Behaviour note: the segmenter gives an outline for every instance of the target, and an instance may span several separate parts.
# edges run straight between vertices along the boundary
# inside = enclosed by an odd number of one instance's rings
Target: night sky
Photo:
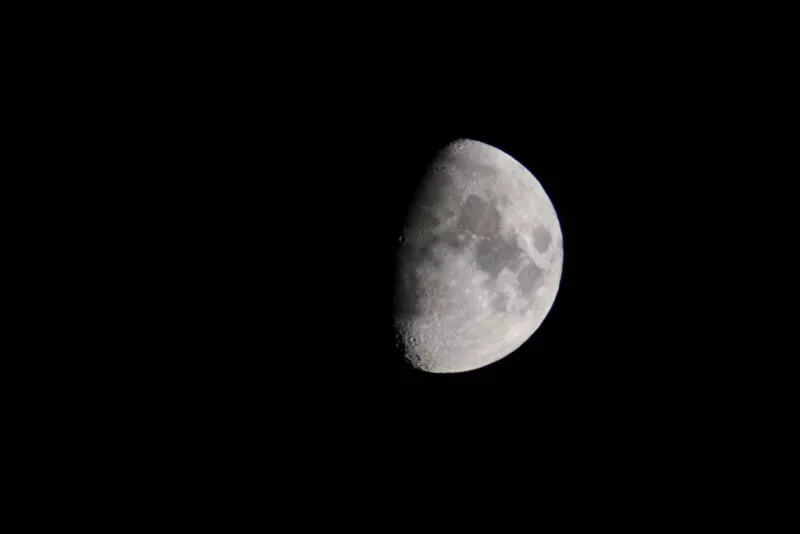
[[[380,427],[385,441],[365,457],[379,489],[375,498],[386,517],[401,518],[411,528],[422,523],[483,532],[570,525],[583,528],[606,524],[644,528],[683,525],[692,518],[707,525],[734,524],[763,528],[787,496],[779,488],[789,453],[789,397],[793,388],[785,373],[796,351],[796,315],[791,210],[779,190],[788,170],[772,156],[783,142],[779,136],[762,137],[764,112],[736,106],[739,98],[710,85],[702,92],[690,92],[641,77],[638,86],[623,90],[547,94],[529,98],[516,93],[487,105],[474,105],[475,98],[439,100],[445,112],[402,122],[406,134],[384,147],[406,160],[387,169],[379,165],[366,181],[391,201],[394,216],[400,217],[429,157],[449,140],[464,137],[480,140],[509,152],[538,178],[555,205],[564,234],[564,272],[555,305],[539,330],[514,354],[485,368],[457,375],[425,375],[394,361],[389,337],[363,348],[366,381],[377,366],[393,386],[364,399],[352,424],[358,437]],[[386,266],[400,225],[397,218],[368,241],[386,252]],[[360,323],[371,331],[372,313]]]
[[[110,88],[99,96],[64,92],[66,101],[90,100],[97,113],[59,121],[88,128],[78,147],[34,157],[55,164],[58,187],[32,180],[29,206],[17,222],[41,236],[25,240],[32,281],[16,319],[25,324],[25,354],[7,361],[18,454],[11,457],[23,474],[16,493],[35,507],[43,494],[78,497],[90,514],[137,518],[149,525],[166,513],[178,523],[198,522],[225,504],[224,524],[245,511],[288,514],[292,532],[547,532],[629,527],[635,531],[736,528],[769,532],[787,514],[791,486],[796,484],[796,410],[797,304],[796,161],[784,155],[796,150],[796,123],[788,118],[786,65],[742,52],[673,55],[671,47],[641,51],[631,43],[593,56],[591,45],[571,55],[562,41],[554,69],[534,53],[485,60],[456,48],[447,61],[425,49],[430,69],[402,53],[367,57],[368,42],[359,41],[296,58],[277,45],[253,59],[242,53],[206,55],[178,70],[158,48],[152,56],[167,66],[145,90]],[[458,137],[482,141],[509,153],[536,176],[555,206],[564,236],[563,273],[556,302],[539,330],[515,353],[484,368],[460,374],[434,375],[412,370],[393,346],[392,313],[394,253],[408,204],[435,152]]]

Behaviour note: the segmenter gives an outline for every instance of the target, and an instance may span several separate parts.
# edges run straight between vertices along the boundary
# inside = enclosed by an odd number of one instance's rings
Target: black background
[[[787,511],[793,474],[797,280],[794,190],[798,166],[789,156],[795,131],[786,66],[771,50],[756,51],[752,38],[704,38],[690,45],[668,32],[645,46],[641,38],[577,42],[563,35],[538,43],[507,43],[484,57],[481,46],[411,47],[406,33],[392,46],[372,50],[372,37],[338,35],[304,52],[299,44],[249,42],[264,29],[141,50],[116,49],[82,67],[74,59],[44,87],[62,86],[59,101],[38,100],[54,140],[73,139],[76,143],[30,160],[76,178],[34,183],[30,205],[48,216],[18,219],[45,238],[28,241],[31,282],[24,314],[27,352],[9,372],[24,483],[16,493],[30,504],[47,495],[81,502],[70,509],[148,523],[166,515],[178,525],[219,516],[226,523],[262,510],[267,524],[285,515],[300,530],[503,532],[593,526],[645,529],[693,524],[764,527]],[[456,375],[430,375],[411,370],[394,349],[391,301],[395,247],[410,198],[435,151],[456,138],[480,139],[512,155],[539,179],[556,207],[564,238],[564,269],[557,301],[541,327],[519,350],[486,368]]]
[[[786,506],[785,477],[790,470],[791,368],[796,351],[793,211],[789,205],[792,167],[778,156],[788,142],[780,126],[784,109],[752,86],[770,82],[757,77],[742,87],[737,68],[714,70],[690,63],[671,71],[658,62],[653,69],[600,69],[591,75],[563,78],[549,74],[541,85],[558,78],[563,84],[544,89],[478,86],[473,90],[406,96],[375,108],[382,126],[359,134],[353,150],[367,148],[368,169],[352,171],[352,197],[342,205],[351,231],[338,233],[344,282],[331,306],[335,335],[324,358],[340,355],[334,366],[346,377],[322,381],[351,400],[328,432],[344,440],[340,453],[351,462],[340,471],[333,488],[363,472],[371,512],[414,529],[445,527],[478,531],[503,531],[541,526],[614,524],[634,528],[699,522],[760,525]],[[563,228],[565,256],[561,289],[550,315],[536,334],[513,355],[484,369],[459,375],[427,376],[404,367],[390,346],[392,333],[377,318],[388,315],[390,261],[407,201],[435,150],[458,137],[478,139],[509,152],[535,174],[553,200]]]

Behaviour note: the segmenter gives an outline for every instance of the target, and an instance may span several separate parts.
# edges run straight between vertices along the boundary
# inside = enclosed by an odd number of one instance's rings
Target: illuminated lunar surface
[[[563,244],[560,226],[553,204],[536,178],[511,156],[492,146],[474,140],[458,140],[443,148],[429,167],[410,207],[398,248],[394,302],[394,321],[399,344],[409,362],[418,369],[436,373],[456,373],[480,368],[503,358],[521,346],[540,326],[553,305],[559,286],[562,268]]]

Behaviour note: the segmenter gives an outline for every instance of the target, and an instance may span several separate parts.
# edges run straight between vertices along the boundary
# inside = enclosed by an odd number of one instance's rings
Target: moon
[[[398,344],[408,362],[420,370],[435,373],[457,373],[481,368],[505,357],[521,346],[539,328],[552,306],[559,288],[563,258],[563,239],[555,208],[541,185],[531,172],[505,152],[479,141],[460,139],[440,150],[428,168],[409,208],[398,244],[394,291],[394,324]]]

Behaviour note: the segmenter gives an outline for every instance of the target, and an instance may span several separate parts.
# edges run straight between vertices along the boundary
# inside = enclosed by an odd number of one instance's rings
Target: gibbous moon
[[[536,178],[511,156],[492,146],[473,140],[457,140],[441,150],[429,167],[409,209],[402,235],[398,239],[394,302],[394,321],[398,341],[408,361],[416,368],[433,373],[456,373],[480,368],[503,358],[521,346],[539,327],[553,305],[559,286],[562,268],[563,244],[560,225],[552,203]]]

